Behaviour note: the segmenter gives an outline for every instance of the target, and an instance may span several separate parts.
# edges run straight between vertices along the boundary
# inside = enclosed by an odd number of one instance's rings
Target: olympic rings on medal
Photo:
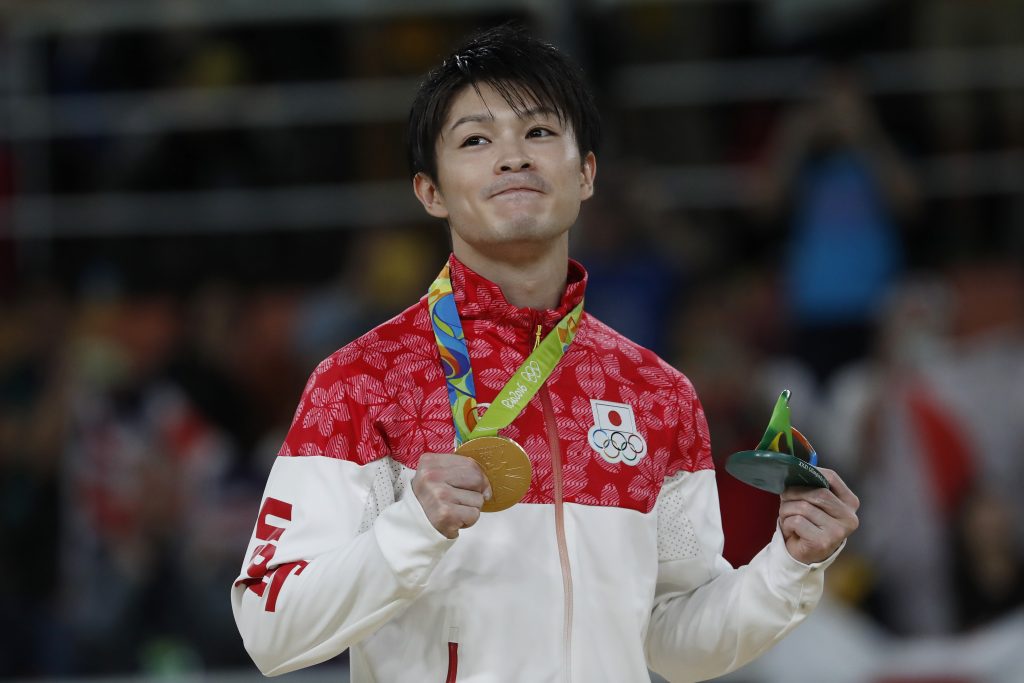
[[[644,439],[637,433],[615,430],[609,430],[595,425],[588,433],[590,445],[606,460],[613,463],[618,462],[624,462],[629,465],[635,465],[646,453],[647,445]]]
[[[542,376],[542,372],[539,364],[536,360],[532,360],[523,367],[520,373],[523,379],[532,383],[537,383]]]

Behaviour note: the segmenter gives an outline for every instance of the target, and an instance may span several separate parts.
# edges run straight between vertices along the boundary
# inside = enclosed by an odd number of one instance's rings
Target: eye
[[[465,147],[478,146],[484,144],[488,142],[484,137],[478,135],[474,135],[467,138],[462,143],[459,147]]]
[[[528,132],[527,137],[532,138],[540,138],[554,136],[555,132],[547,128],[541,127],[534,127]]]

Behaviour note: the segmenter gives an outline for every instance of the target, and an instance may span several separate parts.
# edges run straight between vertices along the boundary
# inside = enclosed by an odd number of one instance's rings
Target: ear
[[[588,152],[582,161],[580,177],[581,200],[589,199],[593,194],[596,175],[596,155],[592,152]]]
[[[447,218],[449,214],[445,204],[444,198],[440,191],[439,186],[428,176],[422,172],[418,172],[413,179],[413,187],[415,195],[429,215],[438,218]]]

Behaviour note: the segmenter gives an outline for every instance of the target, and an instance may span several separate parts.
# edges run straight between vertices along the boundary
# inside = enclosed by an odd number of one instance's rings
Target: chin
[[[529,237],[538,236],[545,231],[544,226],[534,215],[526,214],[512,217],[510,220],[506,221],[499,231],[502,234],[511,237]]]
[[[563,225],[561,222],[550,220],[550,217],[540,217],[533,213],[523,213],[507,217],[501,221],[495,223],[494,235],[503,241],[515,241],[519,240],[532,241],[552,239],[566,232],[571,224],[571,220]]]
[[[516,212],[481,220],[478,224],[487,227],[463,231],[455,229],[465,242],[476,245],[478,249],[496,250],[516,246],[540,245],[551,241],[565,234],[571,225],[549,220],[547,216],[539,216],[534,212]]]

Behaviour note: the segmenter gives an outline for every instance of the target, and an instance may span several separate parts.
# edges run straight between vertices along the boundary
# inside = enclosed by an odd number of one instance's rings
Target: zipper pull
[[[536,330],[535,344],[532,350],[536,350],[539,346],[541,342],[542,328],[542,324],[538,323]]]

